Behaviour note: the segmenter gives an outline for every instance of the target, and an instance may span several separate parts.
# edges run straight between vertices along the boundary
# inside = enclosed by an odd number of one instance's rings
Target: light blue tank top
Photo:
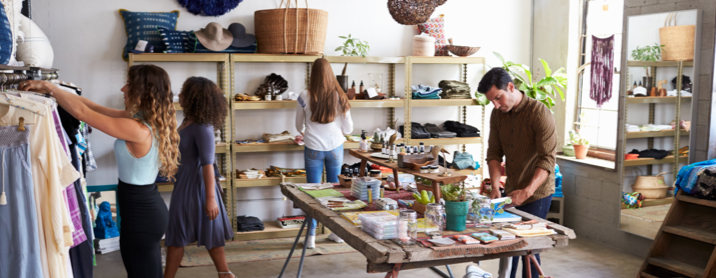
[[[119,178],[122,182],[134,185],[146,185],[155,183],[157,177],[159,172],[160,163],[158,155],[157,141],[152,134],[152,146],[147,154],[140,158],[136,158],[131,155],[127,147],[125,140],[117,139],[114,144],[114,149],[118,167]],[[152,131],[150,126],[145,123],[144,124],[148,126],[151,133]]]

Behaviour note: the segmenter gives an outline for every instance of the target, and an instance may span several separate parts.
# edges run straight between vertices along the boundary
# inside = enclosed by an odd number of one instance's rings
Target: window
[[[579,130],[579,134],[590,141],[591,146],[615,151],[617,140],[619,81],[619,71],[621,67],[622,26],[623,10],[623,0],[608,1],[600,0],[588,0],[585,4],[584,19],[581,42],[580,65],[585,69],[580,72],[578,82],[579,94],[576,114],[575,130]],[[612,86],[611,98],[599,108],[596,102],[590,98],[590,82],[591,72],[590,67],[592,44],[592,36],[603,38],[614,35],[614,53],[613,57],[615,70]]]

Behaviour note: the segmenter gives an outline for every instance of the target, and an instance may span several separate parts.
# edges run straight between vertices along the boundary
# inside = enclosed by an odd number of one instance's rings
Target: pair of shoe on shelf
[[[477,128],[461,123],[453,121],[446,121],[444,124],[445,130],[434,124],[428,123],[424,125],[415,122],[411,122],[411,138],[414,139],[443,138],[468,137],[480,137],[480,132]],[[401,135],[405,126],[400,126]]]

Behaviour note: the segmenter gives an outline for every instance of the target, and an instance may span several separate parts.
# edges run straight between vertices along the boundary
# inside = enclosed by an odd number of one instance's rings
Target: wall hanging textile
[[[449,56],[448,50],[447,48],[448,42],[446,38],[444,29],[445,27],[445,19],[441,17],[429,19],[425,22],[418,25],[420,32],[428,35],[435,38],[435,51],[434,56]]]
[[[591,72],[590,98],[596,102],[598,107],[612,98],[612,81],[614,72],[613,68],[614,44],[614,35],[606,38],[598,38],[592,35]]]
[[[223,15],[237,7],[243,0],[178,0],[179,4],[186,9],[191,13],[195,15],[206,16],[215,16],[217,17]]]
[[[259,53],[276,54],[322,54],[324,50],[328,20],[328,12],[323,10],[313,9],[308,9],[308,1],[306,0],[306,8],[290,8],[290,1],[287,1],[287,5],[283,7],[284,2],[282,1],[279,9],[259,10],[254,13],[255,29],[255,35],[257,40]]]
[[[390,0],[388,3],[388,8],[391,15],[394,19],[397,22],[404,25],[415,25],[425,23],[429,18],[437,7],[445,3],[448,0]]]
[[[668,15],[665,21],[664,27],[659,28],[660,43],[665,46],[662,49],[662,61],[693,61],[694,57],[695,29],[695,25],[676,25],[676,19],[677,13],[673,13]]]

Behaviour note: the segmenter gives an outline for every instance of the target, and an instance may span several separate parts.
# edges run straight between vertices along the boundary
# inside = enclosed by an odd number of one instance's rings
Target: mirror
[[[701,14],[699,10],[689,10],[676,13],[665,13],[631,16],[627,19],[626,48],[622,51],[623,73],[626,81],[621,83],[620,94],[626,96],[619,117],[625,119],[624,133],[621,137],[625,156],[616,158],[622,161],[622,191],[620,213],[620,228],[627,232],[651,239],[655,237],[664,220],[673,200],[674,192],[673,184],[678,170],[689,162],[688,149],[690,142],[690,125],[695,101],[697,97],[698,71]],[[682,72],[682,80],[677,80],[678,72]],[[677,90],[678,81],[682,86],[681,91]]]

